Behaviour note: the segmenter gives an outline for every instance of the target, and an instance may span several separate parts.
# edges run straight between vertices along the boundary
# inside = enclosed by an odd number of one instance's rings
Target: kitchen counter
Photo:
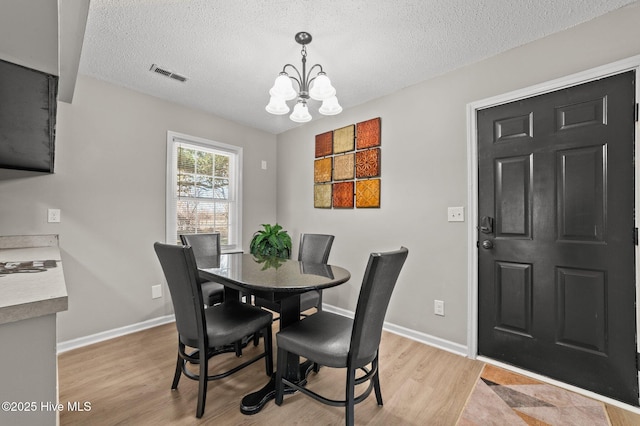
[[[68,299],[58,244],[58,237],[54,235],[37,236],[16,236],[0,237],[0,340],[2,344],[0,348],[0,394],[7,405],[0,413],[0,425],[56,425],[59,421],[59,410],[50,409],[58,406],[57,355],[56,351],[57,339],[56,318],[58,312],[67,310]]]
[[[32,318],[67,310],[68,300],[59,250],[57,246],[47,247],[11,248],[0,249],[0,266],[4,266],[5,262],[12,262],[55,261],[55,267],[42,267],[40,263],[35,263],[33,270],[37,270],[41,272],[20,272],[4,274],[0,267],[0,324]]]

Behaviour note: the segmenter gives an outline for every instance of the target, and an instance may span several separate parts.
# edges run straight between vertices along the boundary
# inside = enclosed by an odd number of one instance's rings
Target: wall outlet
[[[263,160],[261,162],[261,167],[263,170],[267,170],[267,161]]]
[[[152,299],[162,298],[162,286],[160,285],[155,285],[151,287],[152,293]]]
[[[60,222],[61,214],[60,209],[48,209],[48,222],[51,223],[58,223]]]
[[[448,207],[448,221],[451,222],[463,222],[464,220],[464,207]]]
[[[434,300],[434,314],[439,316],[443,316],[445,315],[444,310],[444,301],[440,300]]]

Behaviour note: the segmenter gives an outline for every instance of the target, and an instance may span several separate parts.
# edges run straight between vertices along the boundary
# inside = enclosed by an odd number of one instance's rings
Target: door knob
[[[482,247],[485,249],[492,249],[494,246],[493,242],[489,240],[486,240],[482,241]]]

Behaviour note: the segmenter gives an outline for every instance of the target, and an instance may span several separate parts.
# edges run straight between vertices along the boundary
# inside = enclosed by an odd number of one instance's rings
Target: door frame
[[[478,184],[477,129],[476,114],[477,110],[495,106],[543,94],[633,70],[636,70],[636,103],[640,102],[640,54],[629,58],[543,83],[477,101],[467,104],[467,176],[469,192],[467,201],[468,209],[468,222],[467,226],[468,244],[468,283],[467,356],[475,360],[478,356],[478,251],[476,246],[478,219]],[[636,282],[636,306],[640,307],[639,287],[640,279],[640,248],[636,245],[635,254],[636,268],[635,272]],[[640,212],[640,167],[635,166],[635,212]],[[636,153],[640,148],[640,124],[636,121],[635,141]],[[636,331],[640,333],[640,309],[636,308]],[[635,226],[640,228],[640,213],[635,217]],[[639,338],[637,351],[640,352],[640,340]]]

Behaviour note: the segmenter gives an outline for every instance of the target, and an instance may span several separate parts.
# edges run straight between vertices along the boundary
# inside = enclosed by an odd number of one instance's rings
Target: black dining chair
[[[298,260],[304,262],[320,264],[327,264],[331,249],[334,239],[334,235],[318,234],[302,234],[300,238],[300,242],[298,254]],[[318,312],[322,310],[322,290],[313,290],[300,294],[300,300],[301,312],[315,307]],[[256,297],[253,303],[257,306],[261,306],[276,312],[280,312],[280,305],[276,302],[261,298]]]
[[[399,274],[408,255],[408,251],[404,246],[398,250],[385,253],[372,253],[369,258],[358,300],[354,319],[324,311],[310,316],[276,333],[277,344],[276,405],[282,405],[285,385],[328,405],[346,407],[346,425],[354,425],[354,405],[367,399],[373,388],[378,405],[383,405],[379,379],[379,348],[384,319],[389,302]],[[303,357],[315,363],[335,368],[346,368],[346,394],[344,400],[332,400],[288,380],[282,376],[289,353]],[[361,394],[355,397],[355,386],[369,381],[369,387]],[[356,370],[360,370],[365,374],[356,378]]]
[[[218,266],[213,264],[216,258],[221,254],[220,243],[220,233],[203,233],[201,234],[181,234],[180,238],[183,245],[191,246],[196,260],[196,264],[201,268],[212,267]],[[208,307],[223,302],[224,298],[224,286],[215,282],[204,280],[197,278],[202,288],[203,300]]]
[[[273,373],[271,326],[273,318],[272,314],[257,307],[234,300],[229,300],[205,309],[200,286],[197,279],[198,272],[192,247],[155,243],[154,248],[163,270],[169,288],[174,309],[178,334],[178,354],[172,389],[176,389],[182,374],[199,382],[196,417],[202,417],[205,407],[208,381],[222,379],[265,357],[266,373],[270,377]],[[255,334],[261,331],[264,337],[264,352],[222,373],[209,375],[208,370],[210,357],[227,352],[233,352],[233,345],[244,338]],[[187,369],[187,364],[199,364],[199,370],[197,374]],[[187,353],[187,347],[195,349]]]

